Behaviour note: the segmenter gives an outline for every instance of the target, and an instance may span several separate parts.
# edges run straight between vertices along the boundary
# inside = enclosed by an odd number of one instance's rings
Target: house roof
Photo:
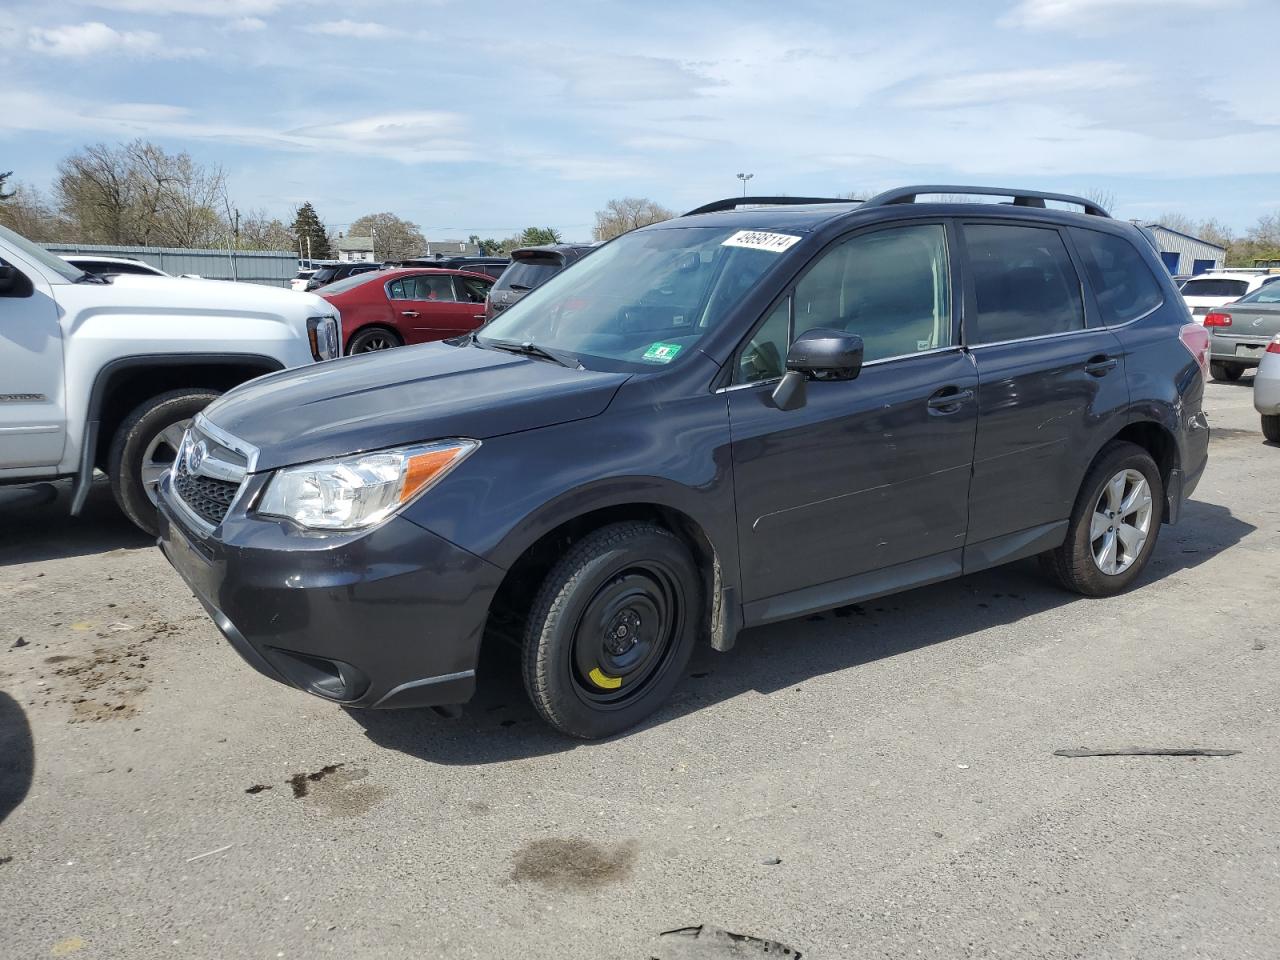
[[[374,247],[373,238],[368,236],[347,236],[338,239],[336,245],[338,251],[372,251]]]
[[[1149,229],[1156,230],[1160,230],[1216,249],[1221,250],[1225,253],[1226,247],[1220,245],[1204,239],[1169,228],[1157,222],[1142,224]]]

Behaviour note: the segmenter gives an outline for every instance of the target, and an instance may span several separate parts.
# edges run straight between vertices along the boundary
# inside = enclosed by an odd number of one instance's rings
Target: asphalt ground
[[[1048,585],[1032,561],[815,617],[747,631],[731,653],[698,652],[672,702],[646,726],[607,743],[581,744],[554,736],[532,713],[513,667],[499,652],[487,657],[478,698],[454,721],[424,712],[350,713],[263,679],[239,660],[156,549],[118,514],[102,488],[78,521],[65,516],[66,500],[0,507],[0,957],[640,958],[664,955],[658,932],[702,923],[780,942],[810,958],[1274,958],[1280,955],[1280,746],[1276,735],[1280,662],[1275,603],[1280,585],[1280,448],[1264,444],[1246,380],[1207,387],[1212,462],[1180,525],[1163,529],[1153,562],[1137,587],[1118,599],[1084,600]],[[1131,747],[1236,749],[1225,757],[1058,757],[1055,749]]]

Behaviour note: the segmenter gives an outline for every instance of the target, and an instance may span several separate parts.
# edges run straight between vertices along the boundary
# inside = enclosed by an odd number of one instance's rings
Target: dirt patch
[[[624,880],[629,876],[636,856],[633,843],[627,843],[611,848],[589,841],[571,838],[548,838],[527,842],[517,852],[511,879],[521,882],[534,882],[544,886],[561,889],[588,890]]]
[[[323,766],[320,770],[307,774],[301,773],[295,774],[287,781],[292,790],[295,799],[306,799],[331,816],[348,817],[360,816],[366,813],[387,795],[386,788],[374,784],[361,782],[368,778],[368,771],[361,768],[350,768],[341,763]]]

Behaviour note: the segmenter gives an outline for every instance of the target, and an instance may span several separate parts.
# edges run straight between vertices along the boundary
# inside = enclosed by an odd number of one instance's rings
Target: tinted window
[[[476,303],[483,303],[488,295],[489,285],[483,281],[473,277],[455,277],[455,285],[459,293],[459,300]]]
[[[498,284],[503,289],[510,289],[521,292],[535,288],[560,271],[559,261],[515,261],[502,274]]]
[[[1066,332],[1084,328],[1083,305],[1078,278],[1061,237],[1052,229],[1007,225],[965,225],[964,232],[976,303],[976,314],[971,321],[968,338],[971,344],[992,343]]]
[[[1184,284],[1181,291],[1184,296],[1197,297],[1238,297],[1246,293],[1248,288],[1248,281],[1243,280],[1220,278],[1210,278],[1206,279],[1193,279]]]
[[[1158,283],[1138,251],[1124,238],[1100,232],[1073,228],[1072,232],[1078,247],[1104,323],[1119,324],[1136,318],[1156,308],[1164,300]]]
[[[338,273],[338,267],[322,267],[315,272],[312,279],[319,283],[326,283],[334,278]]]
[[[854,237],[829,250],[796,286],[794,334],[820,327],[842,329],[863,337],[866,361],[902,356],[951,345],[952,329],[945,229],[941,225],[929,224],[883,230]]]

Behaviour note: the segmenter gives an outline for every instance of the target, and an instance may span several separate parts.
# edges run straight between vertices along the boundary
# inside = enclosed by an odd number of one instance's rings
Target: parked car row
[[[1195,276],[1181,285],[1180,292],[1193,317],[1201,322],[1212,334],[1211,376],[1216,380],[1237,381],[1246,370],[1257,366],[1273,335],[1280,332],[1280,275],[1256,270],[1235,270],[1225,269]]]

